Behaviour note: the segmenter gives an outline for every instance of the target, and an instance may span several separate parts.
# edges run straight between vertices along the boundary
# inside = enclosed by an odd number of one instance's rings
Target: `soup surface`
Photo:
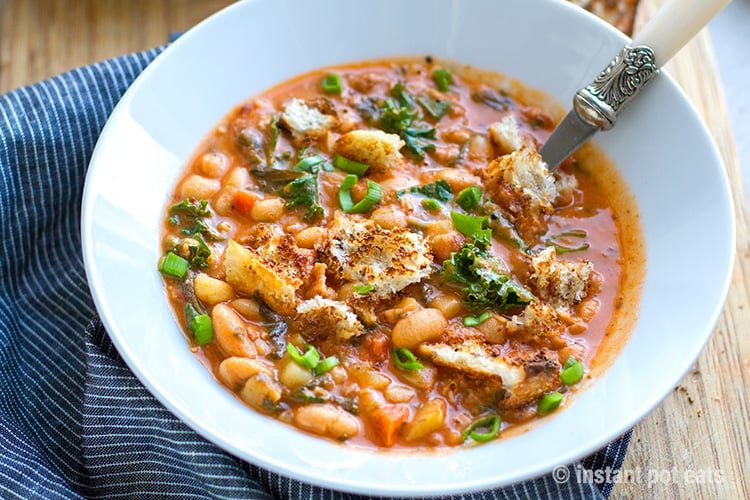
[[[629,267],[634,228],[621,221],[635,215],[611,193],[627,191],[596,153],[572,158],[552,174],[535,151],[554,127],[557,118],[528,100],[520,87],[491,85],[465,68],[445,66],[429,58],[383,61],[318,70],[283,83],[235,108],[208,136],[188,166],[165,212],[164,255],[159,264],[173,306],[191,344],[220,381],[252,408],[304,430],[340,441],[384,447],[438,447],[487,442],[520,424],[556,411],[590,373],[595,354],[617,333]]]

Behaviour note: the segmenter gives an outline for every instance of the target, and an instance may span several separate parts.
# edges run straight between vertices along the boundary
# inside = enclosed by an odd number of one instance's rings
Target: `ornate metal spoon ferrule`
[[[625,46],[604,70],[596,78],[593,82],[577,92],[573,99],[573,109],[568,113],[542,147],[540,153],[550,170],[554,169],[598,131],[610,130],[614,125],[621,110],[640,93],[643,88],[659,73],[653,50],[645,45]]]
[[[598,76],[592,83],[577,92],[573,100],[573,105],[580,118],[601,130],[608,130],[613,127],[620,110],[628,104],[659,72],[655,62],[654,51],[650,48],[642,45],[633,47],[626,46]]]
[[[639,32],[630,46],[626,45],[605,69],[589,85],[577,92],[573,99],[573,108],[563,119],[539,151],[550,170],[555,169],[593,135],[597,132],[612,129],[619,114],[659,72],[658,68],[662,66],[715,16],[715,15],[732,0],[668,0]]]

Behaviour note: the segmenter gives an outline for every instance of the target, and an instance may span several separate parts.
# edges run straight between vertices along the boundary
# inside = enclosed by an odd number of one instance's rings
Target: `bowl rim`
[[[183,34],[154,59],[131,84],[111,113],[98,139],[89,163],[82,197],[81,214],[81,231],[83,258],[87,280],[97,312],[112,341],[128,367],[152,395],[175,416],[202,437],[235,456],[278,474],[310,484],[336,490],[377,496],[396,495],[424,496],[473,492],[519,483],[549,473],[555,465],[570,464],[602,448],[626,432],[656,408],[672,391],[667,391],[659,397],[652,397],[644,406],[649,407],[647,412],[633,416],[628,424],[614,428],[608,433],[569,454],[561,460],[543,462],[508,481],[494,481],[490,478],[451,483],[449,487],[441,485],[440,489],[428,489],[421,485],[401,485],[396,489],[389,489],[388,485],[381,485],[381,491],[374,490],[372,485],[349,479],[320,477],[300,467],[293,468],[278,459],[257,454],[252,450],[243,449],[208,430],[192,415],[181,408],[146,375],[119,333],[119,329],[111,314],[97,279],[94,251],[93,224],[94,196],[91,179],[96,174],[98,160],[113,131],[109,124],[162,64],[191,38],[202,32],[209,25],[217,22],[250,4],[256,3],[262,0],[244,0],[225,7],[203,20]],[[705,330],[699,340],[697,336],[690,354],[691,363],[682,371],[674,374],[668,385],[673,388],[683,379],[707,344],[723,309],[731,282],[736,255],[736,217],[731,188],[722,157],[707,125],[685,93],[663,68],[661,77],[679,97],[699,124],[701,132],[710,147],[714,162],[721,166],[721,184],[731,217],[728,265],[723,278],[720,300],[717,300],[709,318],[712,327]],[[631,42],[629,38],[598,17],[570,3],[553,0],[536,0],[563,9],[568,9],[620,39],[625,44]]]

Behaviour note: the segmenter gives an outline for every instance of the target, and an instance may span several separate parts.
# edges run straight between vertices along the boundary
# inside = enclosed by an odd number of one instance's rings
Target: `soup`
[[[557,411],[590,373],[596,356],[620,328],[627,273],[638,273],[632,255],[637,228],[622,221],[634,218],[634,209],[611,194],[627,190],[602,157],[594,153],[569,159],[552,174],[536,151],[558,121],[547,109],[536,106],[519,86],[498,86],[466,68],[441,64],[429,58],[364,63],[318,70],[280,84],[234,109],[206,138],[180,180],[165,213],[164,255],[159,264],[171,303],[191,345],[219,381],[253,409],[314,434],[349,443],[385,447],[438,447],[490,442],[518,425]]]

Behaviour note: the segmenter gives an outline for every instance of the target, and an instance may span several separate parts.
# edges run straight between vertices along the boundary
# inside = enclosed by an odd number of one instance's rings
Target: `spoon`
[[[658,10],[656,14],[635,37],[632,43],[623,48],[593,82],[577,92],[573,99],[573,107],[559,124],[539,151],[550,170],[554,170],[597,131],[606,131],[612,128],[620,112],[659,73],[659,69],[681,48],[691,39],[721,10],[732,0],[671,0]]]

